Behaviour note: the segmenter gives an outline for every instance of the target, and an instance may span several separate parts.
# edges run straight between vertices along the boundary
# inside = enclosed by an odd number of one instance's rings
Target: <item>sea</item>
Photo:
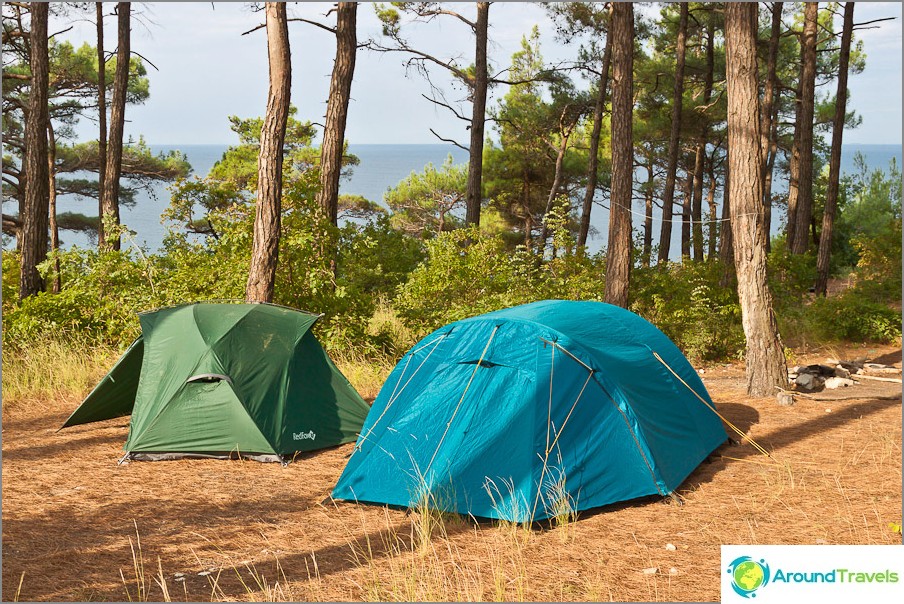
[[[439,166],[451,155],[455,163],[467,163],[467,153],[454,145],[430,144],[349,144],[349,151],[360,159],[360,164],[354,168],[350,176],[340,183],[340,193],[360,195],[370,200],[382,203],[384,193],[413,172],[419,172],[429,163]],[[146,190],[136,192],[136,205],[123,209],[121,218],[124,224],[136,234],[130,244],[154,252],[161,247],[167,227],[161,221],[161,214],[170,203],[169,183],[155,183]],[[854,159],[856,154],[862,154],[868,167],[887,169],[891,160],[895,159],[900,169],[902,158],[902,145],[849,144],[842,147],[842,173],[856,172]],[[206,176],[215,163],[220,159],[229,146],[220,144],[168,145],[150,145],[153,152],[165,152],[175,149],[184,153],[192,167],[192,176]],[[592,253],[605,246],[608,221],[608,210],[597,203],[593,210],[588,247]],[[77,212],[89,215],[96,214],[96,200],[65,195],[58,199],[58,212]],[[95,245],[86,234],[63,231],[60,236],[63,247]],[[635,208],[634,224],[637,229],[642,221],[643,206],[638,203]],[[680,228],[675,228],[672,249],[680,254]],[[780,228],[780,216],[773,220],[773,234]],[[659,218],[654,219],[654,234],[659,232]],[[780,190],[778,182],[776,192]]]

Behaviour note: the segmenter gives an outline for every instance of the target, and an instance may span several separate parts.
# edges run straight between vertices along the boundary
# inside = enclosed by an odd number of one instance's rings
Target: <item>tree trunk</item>
[[[756,55],[757,3],[726,3],[726,52],[728,107],[727,119],[729,143],[730,186],[733,221],[734,253],[743,326],[746,338],[747,393],[752,396],[774,396],[776,387],[787,388],[787,370],[783,348],[777,327],[766,277],[765,233],[762,206],[762,167]]]
[[[324,213],[333,225],[337,225],[338,211],[339,182],[341,171],[350,93],[354,72],[357,45],[356,30],[357,2],[339,2],[337,10],[336,40],[337,46],[330,87],[321,153],[320,190],[318,194],[318,202]]]
[[[799,82],[795,92],[795,119],[789,163],[789,177],[786,222],[786,245],[790,248],[797,229],[797,209],[799,197],[800,171],[800,147],[801,127],[800,118],[801,96],[801,88]]]
[[[703,238],[703,225],[702,212],[705,146],[705,142],[701,144],[699,140],[695,152],[693,187],[692,198],[691,217],[693,252],[693,257],[695,261],[700,262],[704,261]]]
[[[107,131],[105,63],[104,46],[103,11],[103,2],[96,2],[97,55],[98,61],[98,123],[99,127],[98,150],[99,167],[98,174],[98,214],[101,218],[98,223],[98,249],[104,249],[105,241],[103,226],[105,177],[106,173]]]
[[[774,110],[774,99],[777,80],[776,67],[781,28],[781,20],[783,3],[775,2],[772,6],[772,13],[771,29],[767,60],[767,71],[761,118],[761,141],[764,174],[762,178],[765,184],[765,172],[767,168]]]
[[[681,235],[681,247],[682,263],[691,256],[691,230],[692,210],[693,172],[686,169],[682,190],[682,212]],[[689,158],[685,158],[685,163],[690,164]]]
[[[710,183],[707,198],[709,211],[708,250],[708,259],[712,260],[716,258],[717,248],[717,235],[718,231],[717,224],[717,205],[715,200],[717,187],[717,181],[715,175],[714,162],[714,158],[709,157],[709,171]]]
[[[55,252],[59,249],[59,232],[57,220],[56,164],[56,143],[55,134],[51,120],[49,118],[47,124],[48,148],[48,212],[50,236],[51,250]],[[61,288],[60,273],[60,263],[59,256],[54,257],[54,277],[52,285],[52,293],[59,293]]]
[[[768,254],[771,250],[772,214],[772,192],[774,173],[774,166],[777,153],[778,125],[778,108],[776,104],[771,122],[771,130],[769,139],[768,158],[766,162],[764,185],[764,221],[767,234],[766,249]]]
[[[19,291],[20,300],[42,291],[44,284],[36,266],[47,257],[48,213],[48,196],[47,129],[49,120],[48,103],[49,64],[48,53],[48,4],[35,2],[31,4],[30,61],[31,85],[25,124],[25,154],[23,160],[23,171],[27,174],[22,216],[21,239],[21,257]]]
[[[706,147],[709,130],[709,124],[704,120],[695,150],[694,184],[692,214],[693,228],[693,239],[694,259],[699,262],[704,260],[703,238],[702,202]],[[711,100],[714,75],[714,29],[711,25],[707,28],[706,41],[706,70],[704,78],[704,86],[702,102],[704,106],[708,106]]]
[[[815,90],[818,2],[806,2],[803,38],[802,43],[801,102],[798,120],[800,127],[800,141],[798,191],[795,222],[796,226],[793,239],[790,243],[790,251],[794,254],[805,254],[809,246],[808,229],[813,211],[813,131]]]
[[[632,3],[613,3],[609,34],[612,38],[612,161],[610,211],[605,288],[605,302],[627,308],[631,265],[632,245],[631,213],[633,174],[633,84],[634,12]]]
[[[286,7],[282,2],[267,2],[265,6],[270,81],[267,107],[262,128],[259,154],[257,202],[254,226],[253,245],[246,291],[246,302],[271,302],[273,298],[279,247],[282,185],[283,150],[290,103],[291,66]]]
[[[472,98],[472,113],[469,152],[469,166],[466,193],[466,224],[471,225],[479,225],[482,199],[482,162],[487,91],[488,85],[487,60],[488,22],[489,2],[477,2],[475,70],[474,82],[471,90]]]
[[[830,257],[839,190],[840,167],[843,132],[846,111],[848,70],[853,24],[854,2],[846,2],[844,10],[844,18],[839,60],[839,67],[829,171],[829,179],[826,196],[821,235],[818,248],[816,294],[826,297]]]
[[[646,165],[647,171],[647,188],[645,192],[645,208],[643,238],[642,266],[649,267],[651,254],[652,242],[653,205],[654,191],[654,166],[652,157],[649,157]]]
[[[735,268],[734,255],[733,227],[731,218],[732,214],[730,183],[731,176],[729,163],[726,158],[721,217],[719,235],[719,258],[723,268],[719,283],[723,287],[728,287],[731,283]]]
[[[548,223],[548,217],[558,193],[562,183],[564,160],[572,130],[568,129],[567,131],[563,131],[559,147],[557,150],[557,155],[555,164],[554,179],[548,196],[547,203],[543,218],[543,224],[540,242],[541,248],[545,245],[549,234]]]
[[[611,56],[611,36],[608,35],[602,60],[601,75],[599,82],[599,88],[596,101],[588,155],[587,185],[585,191],[582,210],[580,226],[577,242],[578,249],[583,248],[586,244],[589,232],[592,204],[598,182],[598,154],[602,123],[606,100],[606,94]]]
[[[103,213],[101,219],[101,228],[103,228],[103,217],[112,216],[115,225],[120,225],[119,197],[125,114],[126,95],[128,86],[130,55],[130,2],[121,2],[117,4],[118,22],[118,39],[117,60],[110,114],[110,124],[106,160],[103,197]],[[119,235],[112,236],[105,232],[104,240],[105,246],[118,251],[121,244]]]
[[[676,64],[671,115],[671,127],[668,151],[668,158],[663,201],[663,210],[658,259],[658,263],[666,263],[669,259],[672,230],[672,221],[674,214],[674,197],[680,140],[686,45],[686,39],[688,16],[688,3],[683,1],[680,5],[680,15],[675,52],[676,56]]]

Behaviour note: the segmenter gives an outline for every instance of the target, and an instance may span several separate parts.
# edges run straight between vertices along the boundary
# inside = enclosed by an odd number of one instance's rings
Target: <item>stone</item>
[[[854,385],[854,381],[850,379],[839,377],[831,377],[826,379],[824,384],[826,388],[832,389],[836,389],[842,387],[846,387]]]
[[[674,544],[668,543],[665,545],[665,549],[671,551],[675,551],[678,549],[677,548]]]
[[[849,379],[851,375],[849,370],[846,369],[839,364],[835,369],[835,376],[841,378]]]
[[[643,574],[648,575],[653,575],[657,573],[659,569],[657,568],[659,567],[649,567],[651,568],[646,568],[642,569]]]
[[[677,575],[679,572],[677,568],[673,567],[671,569],[670,567],[669,574],[672,575]]]
[[[794,399],[792,393],[788,392],[779,392],[777,395],[777,403],[781,406],[792,406],[794,403]]]
[[[840,360],[832,358],[828,358],[824,360],[826,365],[836,366],[840,364],[841,362]]]
[[[820,388],[825,380],[822,377],[808,373],[801,373],[795,378],[794,382],[798,387],[798,389],[811,391]]]

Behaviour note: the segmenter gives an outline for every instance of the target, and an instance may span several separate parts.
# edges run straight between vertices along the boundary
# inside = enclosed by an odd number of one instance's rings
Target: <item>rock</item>
[[[186,574],[179,572],[175,573],[174,572],[174,577],[178,579],[178,578],[186,576],[184,575]]]
[[[824,360],[826,365],[836,366],[840,364],[841,362],[840,360],[832,358],[828,358]]]
[[[675,551],[678,549],[677,548],[674,544],[668,543],[665,545],[665,549],[671,551]]]
[[[851,375],[850,371],[846,369],[839,364],[835,369],[835,377],[849,379]]]
[[[824,381],[822,377],[808,373],[800,373],[794,381],[799,389],[811,391],[819,389],[823,385]]]
[[[646,568],[642,569],[643,574],[648,575],[652,575],[657,573],[659,569],[657,568],[659,567],[649,567],[651,568]]]
[[[780,406],[792,406],[794,403],[793,395],[789,392],[779,392],[777,395],[777,401]]]
[[[863,368],[863,363],[856,361],[845,361],[841,360],[838,364],[852,373],[856,373]]]
[[[823,376],[827,377],[835,375],[835,367],[833,364],[832,366],[819,364],[816,364],[807,366],[809,370],[817,375]]]
[[[826,388],[832,389],[836,389],[840,387],[846,387],[854,385],[855,382],[853,380],[840,377],[831,377],[826,379],[824,384]]]
[[[877,373],[881,374],[886,373],[899,373],[902,371],[896,367],[874,363],[864,363],[864,370],[873,373]]]
[[[830,413],[832,411],[831,408],[826,408],[825,411],[826,413]]]
[[[677,568],[673,567],[671,569],[670,567],[669,574],[672,575],[677,575],[679,572]]]

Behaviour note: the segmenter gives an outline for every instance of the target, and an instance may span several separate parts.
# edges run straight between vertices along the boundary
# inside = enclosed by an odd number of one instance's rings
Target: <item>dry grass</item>
[[[37,343],[20,350],[4,350],[2,362],[2,393],[4,414],[7,408],[26,402],[45,406],[48,401],[62,397],[77,395],[96,384],[122,353],[109,347],[66,342],[49,337],[46,341]]]
[[[773,400],[744,397],[741,366],[708,367],[704,378],[722,413],[770,451],[778,463],[770,462],[749,445],[725,445],[691,475],[679,491],[684,505],[654,499],[602,508],[537,529],[504,523],[476,523],[423,510],[405,511],[332,502],[327,497],[351,450],[351,445],[326,450],[288,465],[202,460],[116,465],[128,426],[124,419],[54,432],[102,370],[99,360],[90,379],[56,372],[37,396],[22,388],[3,412],[3,588],[5,596],[31,600],[569,600],[678,601],[719,599],[719,546],[724,543],[901,543],[889,524],[901,522],[901,402],[873,399],[818,402],[801,399],[794,407],[778,407]],[[4,358],[4,385],[20,383],[19,370],[55,360],[52,352],[26,363]],[[362,392],[388,368],[358,374],[352,362],[339,366]],[[892,349],[862,351],[872,358]],[[843,358],[858,356],[859,351],[838,351]]]

